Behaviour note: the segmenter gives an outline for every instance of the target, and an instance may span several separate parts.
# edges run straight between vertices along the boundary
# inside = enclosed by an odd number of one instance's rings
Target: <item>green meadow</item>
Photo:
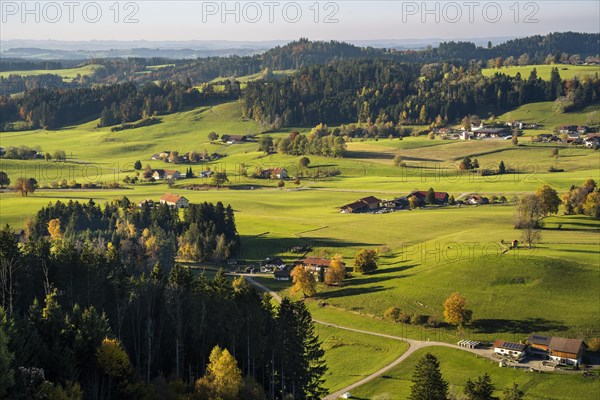
[[[83,76],[90,75],[97,69],[103,66],[96,64],[88,64],[83,66],[79,67],[60,69],[38,70],[10,71],[4,71],[0,72],[0,77],[5,78],[9,77],[11,75],[32,76],[50,74],[58,75],[63,78],[64,82],[69,82],[78,77],[79,76]]]
[[[463,395],[464,386],[469,378],[473,380],[486,373],[490,375],[496,388],[494,396],[501,396],[504,389],[516,382],[525,393],[524,400],[567,400],[571,399],[590,400],[600,398],[600,386],[595,378],[569,374],[556,374],[529,372],[507,368],[499,368],[497,364],[490,360],[477,357],[473,354],[449,348],[439,347],[431,347],[416,351],[404,362],[383,375],[364,385],[352,391],[353,398],[367,400],[408,398],[410,392],[412,373],[419,358],[429,352],[438,358],[444,379],[449,383],[449,393],[459,397]]]
[[[404,342],[356,333],[322,325],[316,325],[315,330],[325,352],[325,361],[329,371],[325,375],[326,388],[331,392],[338,390],[377,371],[392,362],[408,349],[408,345]]]
[[[185,170],[189,165],[175,165],[151,159],[152,154],[166,151],[219,153],[225,155],[221,160],[191,165],[195,173],[208,168],[227,171],[230,182],[221,189],[186,191],[186,185],[211,183],[206,178],[181,179],[170,189],[165,182],[146,182],[110,190],[69,190],[39,189],[27,198],[7,190],[0,194],[0,223],[22,228],[26,218],[50,202],[76,200],[103,203],[125,196],[134,201],[158,198],[168,192],[183,195],[193,203],[222,201],[233,206],[242,243],[239,259],[254,262],[276,254],[291,262],[297,255],[288,252],[292,246],[310,245],[318,255],[340,254],[350,267],[355,253],[362,248],[382,248],[378,271],[367,276],[354,275],[340,287],[319,286],[317,297],[307,302],[314,317],[331,323],[422,340],[455,341],[466,336],[482,340],[519,340],[534,332],[586,338],[600,335],[599,261],[600,222],[584,215],[566,216],[561,213],[547,219],[541,242],[535,249],[504,250],[502,243],[521,238],[521,232],[513,229],[513,197],[534,192],[540,185],[549,184],[561,194],[590,177],[600,182],[600,153],[591,149],[560,144],[539,144],[522,137],[518,147],[505,140],[458,141],[412,137],[400,139],[354,140],[348,143],[348,157],[338,159],[310,156],[309,170],[340,169],[341,175],[324,179],[303,179],[298,186],[291,179],[279,190],[277,181],[252,179],[239,174],[243,163],[251,174],[256,167],[286,167],[292,177],[300,172],[299,157],[257,152],[257,143],[231,144],[211,143],[206,136],[212,131],[221,134],[261,134],[261,125],[242,118],[239,103],[231,102],[160,117],[159,124],[117,132],[97,127],[98,119],[54,131],[1,132],[1,146],[38,146],[43,152],[66,151],[68,162],[0,160],[0,170],[6,171],[13,182],[20,176],[36,178],[43,188],[54,181],[112,182],[135,176],[133,164],[139,159],[144,167]],[[318,326],[318,333],[325,346],[327,364],[326,387],[331,390],[339,389],[385,366],[406,350],[404,343]],[[514,381],[526,385],[529,398],[538,399],[548,390],[558,399],[569,398],[553,388],[575,381],[584,393],[594,393],[580,377],[567,377],[500,369],[489,362],[452,350],[437,348],[448,380],[459,390],[466,378],[489,370],[499,389]],[[380,214],[339,214],[339,207],[371,194],[385,200],[432,187],[460,198],[472,193],[507,197],[508,203],[479,206],[453,206]],[[442,302],[455,290],[466,297],[476,322],[462,333],[448,327],[432,328],[394,323],[381,319],[386,308],[395,306],[410,314],[433,315],[442,321]],[[553,115],[551,102],[526,105],[498,118],[540,122],[547,126],[585,123],[591,112],[600,110],[600,104],[575,113]],[[372,398],[385,393],[405,393],[416,355],[390,373],[391,378],[381,378],[357,391],[358,398]],[[495,169],[501,160],[515,173],[487,176],[457,171],[457,163],[465,157],[477,158],[482,167]],[[260,282],[289,296],[289,285],[264,276]],[[275,137],[286,135],[292,128],[270,133]],[[405,166],[394,166],[393,157],[400,156]],[[556,173],[547,172],[551,166],[565,171]],[[559,149],[558,158],[551,155],[554,147]],[[311,127],[299,127],[300,132],[309,132]]]
[[[237,81],[241,83],[246,83],[262,79],[264,71],[262,71],[254,74],[236,77],[233,77]],[[291,70],[276,70],[272,71],[272,75],[277,79],[282,79],[296,72],[296,70],[289,69]],[[233,78],[231,77],[221,76],[212,80],[211,82],[218,82]]]
[[[492,76],[497,73],[514,76],[519,72],[523,79],[527,79],[534,68],[536,69],[537,75],[540,79],[549,80],[552,68],[558,68],[561,79],[572,79],[576,77],[581,79],[587,76],[593,77],[600,72],[600,67],[592,65],[580,65],[558,64],[545,65],[541,64],[537,65],[501,67],[500,69],[492,68],[481,69],[484,76]]]

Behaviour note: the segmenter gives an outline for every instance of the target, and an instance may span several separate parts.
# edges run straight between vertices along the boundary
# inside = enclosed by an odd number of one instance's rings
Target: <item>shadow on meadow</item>
[[[237,258],[253,260],[261,260],[279,254],[289,252],[291,248],[306,245],[314,249],[331,249],[331,255],[338,253],[340,249],[347,247],[360,247],[371,246],[371,244],[357,241],[346,241],[327,238],[320,238],[307,236],[297,237],[288,237],[284,238],[278,237],[269,237],[270,232],[265,232],[258,235],[241,235],[241,249]],[[314,257],[318,257],[317,252],[310,252],[307,256]],[[296,258],[301,258],[303,254],[298,253]]]
[[[406,265],[387,268],[380,268],[370,273],[369,274],[369,275],[373,275],[388,274],[402,272],[415,267],[418,265],[416,264],[412,264],[410,265]]]
[[[372,159],[391,160],[394,158],[394,154],[390,153],[379,152],[363,150],[353,150],[346,153],[345,158],[354,159]]]
[[[562,252],[573,253],[577,253],[594,254],[598,254],[598,251],[596,250],[592,250],[574,249],[563,249],[559,250]]]
[[[361,276],[358,278],[353,278],[346,281],[343,283],[347,286],[351,286],[351,287],[382,282],[388,282],[394,279],[404,278],[409,277],[414,275],[412,274],[403,275],[392,277],[386,276],[370,277],[367,275]]]
[[[582,231],[593,230],[599,230],[600,228],[597,222],[590,220],[579,222],[573,222],[571,219],[557,222],[550,222],[549,225],[551,224],[551,227],[544,227],[543,230],[551,230],[570,231],[572,230],[577,231],[584,230]],[[570,228],[570,226],[575,226],[581,228]],[[568,227],[563,227],[564,224]]]
[[[352,287],[345,287],[341,289],[337,290],[318,293],[316,297],[325,300],[335,298],[350,296],[354,296],[358,295],[375,293],[383,291],[387,289],[382,286],[375,286],[366,288],[362,287],[358,288]]]
[[[554,321],[542,318],[529,318],[521,320],[499,319],[479,319],[474,321],[472,327],[475,332],[488,334],[495,333],[531,334],[531,332],[542,331],[565,331],[569,328],[558,321]]]

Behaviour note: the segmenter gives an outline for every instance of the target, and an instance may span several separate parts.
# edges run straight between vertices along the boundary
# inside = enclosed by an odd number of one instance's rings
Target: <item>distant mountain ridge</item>
[[[259,54],[278,46],[285,46],[291,40],[255,41],[226,41],[220,40],[212,41],[200,40],[178,41],[117,41],[113,40],[99,41],[66,41],[44,40],[0,40],[1,53],[3,57],[48,60],[82,60],[92,58],[136,57],[157,57],[179,59],[188,59],[202,57],[237,55],[241,56]],[[399,39],[359,40],[345,41],[344,43],[360,47],[387,48],[399,50],[416,50],[423,49],[429,46],[436,46],[449,39],[435,38],[425,39]],[[502,43],[515,37],[505,37],[475,38],[453,39],[463,41],[468,41],[478,45],[485,45],[489,40],[493,43]]]

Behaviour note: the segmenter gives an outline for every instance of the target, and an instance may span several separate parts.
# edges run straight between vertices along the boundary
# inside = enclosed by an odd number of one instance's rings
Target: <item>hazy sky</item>
[[[518,36],[567,30],[593,32],[600,32],[600,1],[455,1],[424,2],[398,1],[242,1],[238,2],[204,1],[159,1],[155,0],[121,1],[14,1],[0,0],[0,39],[107,40],[283,40],[298,38],[349,40],[435,38],[460,38]]]

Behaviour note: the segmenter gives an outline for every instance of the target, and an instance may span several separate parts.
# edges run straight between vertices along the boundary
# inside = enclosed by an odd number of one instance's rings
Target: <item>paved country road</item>
[[[466,348],[443,342],[414,340],[391,335],[368,331],[342,326],[335,324],[313,319],[315,323],[344,330],[406,342],[409,346],[408,350],[393,362],[375,372],[352,384],[326,396],[322,400],[336,400],[345,393],[365,384],[387,372],[401,363],[417,350],[427,347],[436,346],[441,346],[448,347],[468,352],[497,361],[492,356],[489,350],[475,349]],[[279,294],[271,290],[265,286],[253,280],[251,276],[245,274],[241,274],[253,285],[259,289],[268,293],[277,301],[281,302],[282,298]]]

